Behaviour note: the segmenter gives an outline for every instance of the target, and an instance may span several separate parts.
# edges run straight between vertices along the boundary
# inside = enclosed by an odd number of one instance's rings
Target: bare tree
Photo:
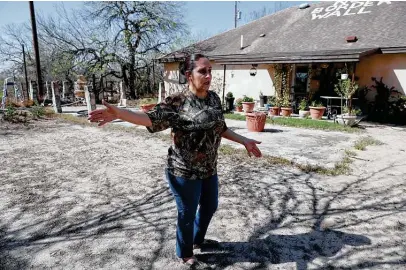
[[[142,2],[137,1],[131,2],[123,2],[116,1],[112,2],[87,2],[87,17],[93,21],[95,21],[104,26],[107,31],[115,34],[112,41],[114,49],[112,56],[116,62],[120,63],[123,79],[125,84],[129,90],[132,98],[136,98],[138,94],[135,87],[135,82],[140,70],[148,70],[148,62],[145,61],[147,56],[153,53],[158,53],[166,49],[176,37],[180,37],[186,29],[181,12],[181,4],[177,2],[156,2],[152,1]]]
[[[290,7],[293,6],[297,5],[302,2],[294,1],[296,2],[284,1],[277,1],[273,2],[269,2],[272,3],[272,7],[268,7],[264,6],[261,9],[250,12],[249,14],[245,16],[245,22],[247,23],[258,19],[263,17],[274,13]]]

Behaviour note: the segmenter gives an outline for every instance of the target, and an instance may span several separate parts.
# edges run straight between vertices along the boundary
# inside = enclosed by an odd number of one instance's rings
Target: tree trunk
[[[126,65],[122,65],[121,69],[122,71],[122,76],[125,87],[127,92],[126,91],[126,95],[127,97],[129,86],[129,81],[126,70],[127,70],[127,69]]]
[[[137,93],[135,87],[135,51],[132,47],[130,51],[130,56],[129,73],[129,85],[130,95],[132,99],[136,99],[137,97]]]

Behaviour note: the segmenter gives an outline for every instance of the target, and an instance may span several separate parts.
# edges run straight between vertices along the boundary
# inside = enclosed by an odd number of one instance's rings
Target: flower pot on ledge
[[[245,113],[249,113],[253,111],[254,110],[255,102],[242,102],[243,109]]]
[[[290,117],[293,110],[292,108],[288,107],[281,107],[281,115],[285,117]]]
[[[310,111],[303,110],[299,110],[299,118],[303,118],[303,119],[307,118],[310,114]]]
[[[269,116],[279,116],[280,112],[280,107],[270,107],[269,112]]]
[[[262,132],[264,129],[266,121],[266,114],[261,112],[254,112],[250,113],[245,113],[246,117],[247,127],[248,131],[255,132]]]
[[[337,115],[336,121],[340,124],[349,126],[351,127],[357,125],[360,120],[358,122],[358,117],[355,115],[350,115],[347,113],[345,114]]]
[[[314,107],[310,106],[309,108],[310,110],[310,114],[312,119],[316,120],[320,120],[324,114],[326,107]]]

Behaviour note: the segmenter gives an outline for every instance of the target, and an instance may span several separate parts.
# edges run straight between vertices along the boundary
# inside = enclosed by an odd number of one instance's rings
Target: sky
[[[205,38],[221,33],[234,28],[234,19],[235,1],[182,1],[184,4],[184,19],[188,26],[190,31],[194,37]],[[30,24],[29,1],[0,1],[0,29],[5,25],[12,23],[20,24],[26,22]],[[241,20],[238,21],[238,26],[245,25],[251,12],[255,11],[259,11],[265,8],[272,11],[279,8],[286,8],[293,5],[297,6],[303,2],[293,1],[284,1],[280,2],[274,1],[237,1],[237,8],[241,13]],[[84,1],[34,1],[34,8],[37,14],[51,15],[55,9],[55,6],[62,2],[67,10],[78,9],[83,5]],[[0,63],[0,69],[5,66]]]
[[[213,35],[234,28],[234,17],[235,1],[184,1],[185,5],[185,22],[189,25],[191,32],[195,34],[204,33]],[[15,23],[30,22],[29,6],[28,1],[0,1],[0,28],[6,24],[11,23]],[[242,13],[241,20],[238,21],[238,25],[245,24],[247,16],[253,11],[257,11],[265,7],[272,10],[279,7],[279,2],[265,1],[237,1],[237,7]],[[34,6],[36,13],[52,14],[56,4],[63,2],[66,9],[79,8],[83,5],[83,1],[34,1]],[[297,5],[301,2],[295,1],[281,1],[282,7],[287,7],[291,5]]]

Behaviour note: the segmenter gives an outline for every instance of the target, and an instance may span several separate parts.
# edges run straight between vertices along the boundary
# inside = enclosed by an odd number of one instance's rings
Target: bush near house
[[[371,87],[373,89],[367,88],[362,90],[364,94],[370,91],[375,92],[375,97],[374,101],[368,104],[367,114],[368,114],[367,120],[370,121],[384,123],[388,123],[406,125],[406,97],[400,92],[393,87],[390,87],[385,84],[382,77],[378,80],[374,77],[371,78],[374,83]]]

